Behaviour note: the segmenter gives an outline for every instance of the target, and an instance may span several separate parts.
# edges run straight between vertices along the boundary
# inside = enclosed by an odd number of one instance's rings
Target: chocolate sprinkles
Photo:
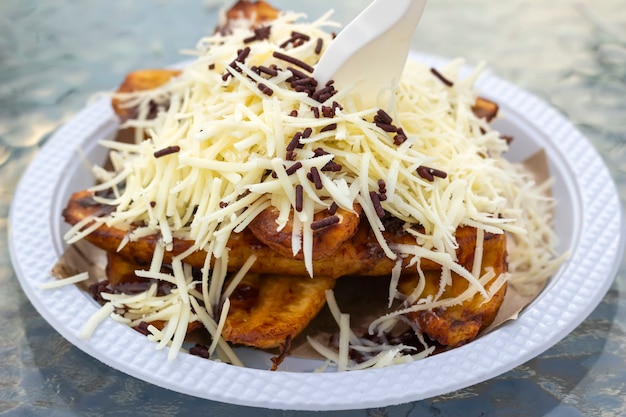
[[[407,140],[407,137],[403,129],[393,124],[393,120],[391,116],[386,112],[382,109],[379,109],[374,117],[374,121],[375,125],[384,131],[388,133],[396,133],[393,139],[394,145],[399,146]]]
[[[340,223],[340,219],[338,215],[333,215],[317,221],[312,222],[310,226],[312,230],[319,230],[332,225]]]
[[[322,38],[318,38],[316,42],[315,52],[317,55],[321,54],[323,47],[323,40]]]
[[[136,326],[132,328],[144,336],[147,336],[151,334],[151,333],[148,328],[149,326],[148,322],[142,321]]]
[[[323,185],[319,171],[316,167],[312,167],[310,171],[307,175],[307,177],[314,185],[317,190],[321,190],[323,187]]]
[[[189,354],[196,356],[198,356],[205,359],[209,359],[210,355],[209,349],[207,346],[197,343],[194,346],[189,349]]]
[[[339,172],[341,171],[343,167],[339,164],[333,161],[329,161],[322,169],[322,171]]]
[[[287,151],[293,151],[301,146],[301,144],[299,141],[302,136],[302,132],[297,132],[293,137],[291,141],[288,144],[286,148]]]
[[[378,187],[378,196],[380,201],[386,201],[387,197],[386,193],[387,191],[386,186],[386,182],[382,179],[381,179],[377,181]]]
[[[342,170],[343,168],[341,165],[331,160],[320,170],[325,171],[338,172]],[[316,158],[317,157],[318,157],[331,154],[327,152],[321,148],[317,148],[313,151]]]
[[[154,154],[153,154],[155,158],[159,158],[172,154],[176,153],[180,151],[180,146],[174,145],[175,146],[170,146],[154,152]]]
[[[292,82],[291,85],[295,87],[296,86],[308,86],[317,87],[318,83],[313,77],[308,77],[304,78],[300,78]]]
[[[291,33],[291,37],[284,42],[279,46],[281,49],[285,49],[291,43],[293,47],[297,47],[310,40],[310,36],[307,35],[296,31],[292,31]]]
[[[330,153],[321,148],[316,148],[314,151],[315,156],[317,157],[327,155]]]
[[[448,87],[452,87],[454,84],[453,82],[449,80],[444,76],[435,68],[431,68],[431,72],[445,85]]]
[[[301,39],[305,41],[309,41],[310,40],[310,36],[306,34],[300,32],[294,31],[293,30],[291,34],[293,39]]]
[[[323,116],[327,118],[333,118],[335,115],[335,107],[327,106],[321,106],[321,111]]]
[[[297,92],[302,92],[310,96],[314,93],[317,87],[318,83],[313,77],[307,76],[302,77],[303,73],[301,73],[289,79],[290,84],[293,89]],[[292,72],[293,75],[297,73]],[[290,70],[294,70],[291,67]]]
[[[295,210],[298,212],[302,212],[303,208],[303,201],[304,197],[303,192],[303,187],[300,183],[295,186]]]
[[[286,70],[291,72],[293,76],[286,80],[295,91],[304,93],[320,103],[324,103],[330,98],[337,93],[333,85],[334,81],[330,81],[324,86],[318,90],[318,81],[310,75],[289,65]],[[274,52],[274,56],[284,60],[308,71],[313,73],[313,67],[297,59],[285,54],[278,52]],[[338,103],[334,102],[332,108],[332,113],[337,108],[342,108]],[[315,113],[319,115],[319,108]],[[330,109],[325,112],[330,112]]]
[[[315,93],[318,83],[316,79],[309,75],[295,68],[291,67],[287,67],[287,70],[292,73],[292,77],[288,78],[286,81],[290,83],[291,88],[297,92],[301,92],[306,94],[310,97]]]
[[[278,75],[278,68],[274,66],[266,67],[268,66],[258,66],[257,69],[259,73],[263,73],[273,77]]]
[[[315,100],[321,103],[323,103],[336,94],[336,91],[333,85],[332,86],[333,81],[331,80],[326,86],[321,89],[316,91],[311,97]]]
[[[400,146],[401,145],[408,139],[403,129],[401,128],[400,128],[395,132],[397,133],[394,137],[394,143],[396,146]]]
[[[259,41],[269,39],[271,32],[271,26],[266,26],[262,27],[256,28],[253,30],[254,34],[250,37],[243,40],[244,44],[246,43],[250,43],[255,41]]]
[[[296,159],[297,154],[296,152],[292,150],[293,151],[287,151],[286,155],[286,159],[290,161],[295,161]]]
[[[228,65],[232,68],[238,72],[241,72],[241,69],[239,68],[237,64],[240,63],[244,63],[248,56],[249,56],[251,49],[250,47],[246,47],[238,51],[238,56]],[[222,77],[222,81],[227,81],[229,77],[233,76],[232,75],[231,73],[227,71]]]
[[[295,68],[291,67],[287,67],[287,70],[291,72],[294,78],[292,80],[291,78],[286,81],[291,82],[292,82],[296,80],[297,79],[303,79],[312,78],[308,75],[301,71]]]
[[[393,133],[397,132],[398,128],[395,126],[391,124],[388,124],[380,122],[376,122],[375,124],[384,131],[389,133]]]
[[[329,131],[336,130],[337,126],[337,123],[333,123],[323,127],[320,131],[321,133]]]
[[[370,198],[371,200],[376,213],[379,218],[383,218],[385,216],[385,212],[380,201],[379,196],[375,191],[372,191],[368,194],[370,194]]]
[[[266,85],[262,83],[259,83],[258,86],[259,90],[264,94],[270,96],[272,96],[274,92],[271,88]]]
[[[379,179],[377,183],[377,184],[379,188],[379,193],[385,193],[386,191],[386,183],[384,179]]]
[[[393,120],[389,114],[382,109],[377,110],[377,114],[374,118],[375,122],[380,122],[386,124],[392,124]]]
[[[309,72],[309,73],[313,73],[314,69],[312,66],[296,58],[286,54],[276,51],[273,53],[273,57],[285,61],[303,69]]]
[[[447,173],[443,171],[437,169],[424,166],[421,166],[417,168],[417,172],[422,178],[432,182],[435,178],[436,177],[442,178],[442,179],[447,177]]]
[[[241,63],[245,62],[245,60],[249,55],[251,51],[251,47],[246,47],[238,51],[238,55],[236,59],[231,63],[231,67],[235,68],[235,63],[237,62]]]
[[[292,175],[303,166],[301,162],[296,162],[288,168],[286,170],[287,175]]]

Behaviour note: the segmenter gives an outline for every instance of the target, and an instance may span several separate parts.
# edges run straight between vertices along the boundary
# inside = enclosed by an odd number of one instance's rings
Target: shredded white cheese
[[[219,347],[232,362],[240,363],[219,336],[228,310],[228,297],[256,259],[251,257],[226,290],[229,237],[246,228],[259,213],[272,205],[278,210],[277,231],[293,219],[292,248],[294,255],[302,253],[307,271],[313,275],[313,215],[334,203],[348,211],[358,204],[387,257],[398,260],[389,288],[389,307],[400,297],[397,288],[403,258],[410,258],[420,277],[416,290],[404,299],[410,306],[371,323],[372,333],[390,326],[408,312],[449,306],[480,294],[487,298],[508,281],[523,288],[543,281],[563,261],[554,254],[555,238],[548,218],[553,202],[528,173],[502,157],[509,146],[489,124],[471,111],[478,95],[472,85],[481,74],[482,66],[462,78],[463,60],[455,60],[437,70],[452,84],[447,86],[425,64],[408,62],[392,106],[384,109],[398,131],[390,132],[376,121],[379,108],[365,108],[349,87],[321,101],[290,84],[295,74],[304,70],[273,55],[281,51],[314,67],[319,59],[314,47],[319,38],[328,46],[333,36],[324,29],[336,26],[325,16],[311,23],[301,22],[302,15],[286,12],[272,22],[269,38],[246,43],[252,32],[246,25],[236,26],[228,37],[218,34],[200,39],[195,50],[186,52],[196,58],[168,83],[153,90],[118,95],[127,108],[138,108],[138,118],[128,120],[123,127],[135,127],[137,140],[134,145],[102,140],[102,145],[109,148],[113,171],[93,168],[99,182],[91,191],[112,190],[112,197],[98,197],[98,202],[116,206],[112,214],[101,218],[88,218],[73,227],[64,238],[71,243],[83,238],[103,223],[123,229],[143,224],[126,238],[130,241],[153,233],[161,236],[149,270],[136,272],[141,277],[166,281],[176,286],[170,295],[156,296],[153,290],[134,297],[106,296],[109,301],[82,332],[89,336],[97,322],[122,304],[128,311],[122,316],[134,325],[145,319],[165,320],[164,328],[151,334],[160,349],[168,345],[176,353],[182,346],[188,322],[199,319],[213,336],[210,354]],[[377,346],[358,338],[349,328],[350,318],[341,312],[330,294],[327,301],[341,331],[338,354],[311,340],[313,347],[343,370],[400,363],[430,354],[430,348],[412,356],[404,346]],[[506,233],[514,243],[509,256],[510,275],[480,274],[484,233]],[[475,266],[470,272],[457,262],[455,231],[463,225],[478,228]],[[384,238],[380,210],[404,222],[406,231],[414,235],[416,243],[390,246]],[[422,299],[426,279],[419,266],[422,258],[442,265],[439,295]],[[199,289],[181,259],[199,249],[208,253]],[[173,274],[161,272],[165,252],[172,250],[174,238],[192,240],[196,245],[172,261]],[[468,290],[456,299],[444,299],[442,295],[454,274],[470,283]],[[373,349],[372,358],[358,365],[349,363],[349,349]],[[284,50],[280,46],[297,31],[310,39]],[[286,150],[293,138],[309,127],[311,131],[293,151]],[[314,167],[320,173],[321,189],[314,187],[306,176]],[[385,198],[377,202],[373,196],[381,179],[386,183]],[[422,170],[432,168],[443,174],[429,179]],[[148,118],[156,103],[164,105],[154,118]],[[298,161],[303,167],[290,175],[287,169]],[[276,75],[268,75],[259,68],[274,68]],[[248,47],[245,59],[236,58]],[[416,232],[413,226],[421,226],[425,232]]]
[[[38,287],[42,290],[46,290],[58,288],[68,285],[76,284],[85,281],[89,279],[89,274],[86,272],[84,272],[59,280],[52,281],[40,284]]]
[[[97,326],[114,312],[114,308],[113,304],[109,303],[105,303],[98,311],[98,312],[91,316],[85,324],[79,333],[79,337],[84,340],[88,340],[93,334],[97,328]]]

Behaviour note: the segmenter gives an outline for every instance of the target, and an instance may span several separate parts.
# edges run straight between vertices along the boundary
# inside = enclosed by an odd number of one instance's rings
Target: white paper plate
[[[125,373],[165,388],[203,398],[237,404],[271,408],[317,410],[371,408],[413,401],[450,392],[497,376],[529,360],[557,343],[586,318],[602,299],[614,278],[623,249],[621,208],[615,186],[602,160],[588,140],[555,110],[526,92],[490,74],[486,74],[477,85],[482,95],[499,103],[507,119],[496,122],[500,131],[516,137],[508,156],[519,161],[542,148],[548,153],[550,173],[555,179],[554,194],[558,201],[555,228],[561,242],[559,251],[571,251],[571,258],[551,281],[545,291],[513,321],[463,347],[416,362],[382,369],[339,373],[296,372],[312,368],[310,363],[295,359],[286,364],[288,371],[272,372],[261,369],[240,368],[185,354],[168,363],[166,351],[155,351],[155,345],[133,330],[107,319],[88,342],[78,338],[80,330],[99,305],[73,285],[55,290],[40,290],[38,286],[53,279],[49,272],[64,249],[61,212],[71,192],[85,188],[92,182],[75,149],[82,148],[91,161],[103,161],[104,153],[96,144],[97,140],[114,134],[117,126],[108,102],[101,100],[87,107],[54,134],[32,163],[19,184],[10,212],[10,249],[15,269],[25,293],[42,316],[69,341],[95,358]],[[435,65],[444,62],[437,58],[415,55],[419,59]]]

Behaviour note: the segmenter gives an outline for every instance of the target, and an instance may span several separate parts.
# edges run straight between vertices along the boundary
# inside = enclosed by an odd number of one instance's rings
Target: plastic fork
[[[426,0],[375,0],[339,33],[322,56],[314,71],[314,76],[321,85],[325,85],[329,80],[334,80],[336,88],[353,86],[354,92],[360,95],[363,105],[374,106],[386,97],[391,98],[396,89],[408,56],[412,36],[424,10]]]

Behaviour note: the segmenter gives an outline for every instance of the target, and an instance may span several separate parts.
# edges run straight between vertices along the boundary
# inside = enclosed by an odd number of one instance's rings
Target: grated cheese
[[[379,102],[407,138],[401,143],[374,121],[379,108],[365,108],[349,86],[321,103],[289,85],[294,71],[273,55],[294,31],[309,35],[310,40],[288,50],[288,54],[314,66],[319,58],[314,49],[317,38],[329,45],[333,36],[325,30],[336,26],[326,15],[311,23],[301,22],[302,15],[285,11],[272,24],[269,39],[246,44],[251,50],[245,62],[234,62],[251,31],[243,21],[227,37],[217,34],[200,39],[195,50],[184,52],[196,58],[167,84],[149,91],[118,94],[124,108],[136,108],[139,115],[122,126],[136,128],[136,143],[126,144],[105,140],[100,143],[109,149],[113,170],[93,167],[98,182],[91,191],[112,190],[112,196],[95,198],[98,202],[115,206],[115,211],[104,218],[85,218],[63,237],[70,243],[80,240],[104,223],[126,230],[139,223],[120,245],[153,234],[161,235],[148,271],[137,271],[137,276],[165,281],[175,285],[170,295],[156,297],[155,288],[131,298],[108,294],[105,306],[90,321],[82,333],[89,336],[104,316],[114,313],[114,306],[129,309],[119,320],[163,319],[167,325],[160,331],[151,326],[151,338],[158,342],[157,348],[171,346],[170,359],[181,349],[189,320],[200,320],[213,336],[210,355],[217,349],[233,363],[241,364],[220,336],[229,306],[228,297],[256,260],[252,256],[226,289],[230,235],[243,231],[260,212],[273,205],[279,212],[276,227],[280,232],[292,218],[292,254],[302,253],[307,272],[313,276],[313,237],[311,225],[314,215],[333,204],[350,211],[358,203],[386,257],[397,261],[390,281],[388,305],[403,297],[397,290],[403,259],[408,258],[420,277],[416,290],[403,300],[409,305],[371,323],[371,334],[391,328],[408,312],[454,305],[481,293],[487,299],[507,282],[528,290],[554,272],[564,258],[555,255],[556,240],[549,218],[554,202],[545,196],[550,184],[536,185],[527,171],[501,157],[509,146],[486,121],[475,116],[471,109],[478,96],[473,86],[483,70],[484,64],[462,77],[463,60],[455,60],[437,70],[453,83],[445,86],[423,63],[408,62],[393,101]],[[338,354],[312,340],[311,345],[341,370],[379,367],[421,358],[433,352],[431,347],[412,355],[407,347],[380,345],[358,337],[349,329],[350,317],[341,312],[331,293],[327,293],[327,302],[339,327],[340,341]],[[493,272],[481,275],[484,233],[506,233],[511,241],[508,260],[511,273],[495,277]],[[457,262],[455,231],[463,225],[478,229],[474,266],[470,272]],[[415,237],[415,244],[389,246],[384,237],[385,227],[379,215],[380,209],[405,223],[404,229]],[[443,266],[438,295],[422,298],[426,278],[419,265],[424,258]],[[198,292],[190,270],[180,260],[199,249],[208,252]],[[161,272],[166,252],[172,250],[174,238],[191,240],[196,244],[172,261],[173,274]],[[290,176],[286,169],[294,163],[285,150],[293,136],[309,127],[313,134],[301,139],[295,157],[303,167]],[[454,274],[469,282],[469,288],[459,297],[444,300],[443,293]],[[374,356],[359,365],[349,362],[349,349],[366,350]],[[381,179],[386,182],[386,198],[377,206],[370,196]],[[424,166],[436,168],[447,175],[430,181],[417,173]],[[323,187],[319,191],[307,181],[306,172],[317,167]],[[260,75],[254,67],[276,65],[277,76]],[[335,108],[333,117],[317,117],[315,112],[324,106]],[[155,152],[175,146],[177,151],[155,158]],[[297,210],[296,188],[302,186],[302,208]],[[170,103],[151,119],[154,104]],[[331,162],[342,167],[339,171],[322,170]],[[271,90],[271,96],[258,88],[261,82]],[[423,234],[412,227],[418,225],[424,229]],[[316,154],[319,147],[327,154]]]
[[[230,307],[230,301],[227,297],[223,302],[219,321],[218,322],[215,332],[216,335],[221,335],[224,327],[225,323]],[[215,349],[221,337],[214,337],[208,352],[213,352]]]
[[[79,337],[84,340],[88,340],[92,336],[96,329],[98,325],[108,317],[114,312],[114,308],[113,304],[109,303],[105,303],[98,311],[98,312],[92,315],[85,324],[79,333]]]
[[[72,276],[59,280],[52,281],[40,284],[38,287],[42,290],[46,290],[58,288],[68,285],[76,284],[85,281],[89,279],[89,275],[86,271],[82,273],[76,274]]]

